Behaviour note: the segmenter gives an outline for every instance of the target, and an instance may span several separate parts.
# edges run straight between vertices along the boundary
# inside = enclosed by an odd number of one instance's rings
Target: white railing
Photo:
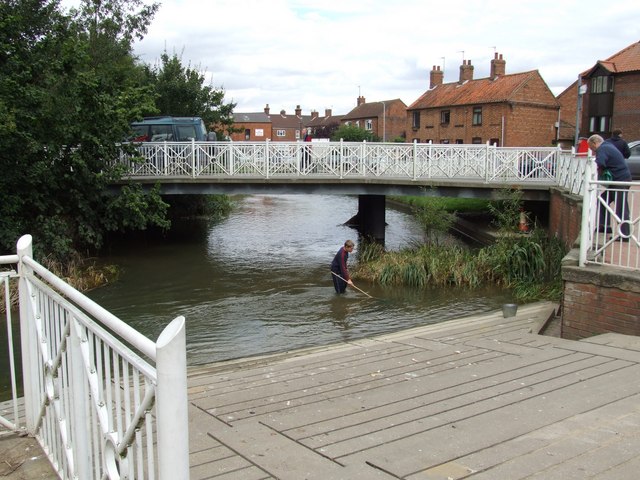
[[[2,419],[2,426],[16,431],[23,430],[37,438],[59,476],[65,479],[189,479],[185,320],[179,316],[167,326],[156,342],[150,340],[64,282],[32,258],[31,236],[25,235],[17,244],[18,255],[0,257],[0,264],[17,266],[17,272],[8,270],[0,277],[8,295],[8,281],[17,276],[19,283],[20,326],[24,393],[24,426],[21,422],[14,380],[13,400],[14,408],[9,418]],[[11,315],[7,313],[8,341],[12,346]],[[15,378],[15,366],[11,363],[12,378]]]
[[[407,180],[450,179],[456,181],[471,181],[487,183],[538,183],[554,185],[561,174],[565,183],[575,181],[569,170],[571,153],[554,147],[530,147],[516,148],[485,145],[452,145],[409,143],[327,142],[193,142],[150,142],[136,145],[137,155],[122,154],[120,161],[125,167],[127,177],[146,177],[170,179],[198,178],[223,179],[239,178],[262,179],[294,179],[302,177],[342,180],[358,178],[367,179]]]
[[[635,270],[640,269],[640,184],[636,182],[613,182],[597,181],[596,176],[596,169],[594,163],[590,157],[586,164],[584,175],[584,183],[586,187],[583,196],[583,208],[580,238],[580,250],[579,263],[581,267],[590,264],[606,265]]]

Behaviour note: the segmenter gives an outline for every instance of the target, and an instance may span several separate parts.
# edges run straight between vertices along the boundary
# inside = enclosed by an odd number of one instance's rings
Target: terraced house
[[[443,83],[444,73],[439,66],[434,66],[430,73],[430,85],[427,91],[408,107],[406,123],[407,141],[429,142],[447,144],[482,144],[487,142],[501,146],[550,146],[554,144],[558,136],[559,103],[537,70],[506,75],[506,61],[497,52],[490,66],[490,77],[473,79],[474,68],[470,60],[463,60],[458,82]]]
[[[640,139],[640,42],[635,42],[604,60],[598,60],[592,67],[578,75],[578,79],[557,97],[561,107],[561,121],[567,130],[564,136],[573,140],[576,133],[580,137],[586,138],[593,134],[598,134],[608,139],[614,129],[624,130],[624,137],[628,140]],[[576,130],[576,119],[579,125]]]

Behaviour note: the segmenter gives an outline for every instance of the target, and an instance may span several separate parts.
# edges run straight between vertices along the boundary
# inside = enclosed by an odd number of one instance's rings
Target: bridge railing
[[[136,144],[138,155],[123,153],[120,159],[129,177],[182,178],[257,178],[261,179],[306,177],[347,179],[358,178],[406,179],[418,181],[428,179],[460,179],[483,182],[557,183],[558,175],[568,175],[563,169],[569,153],[554,147],[532,147],[516,148],[485,145],[452,145],[409,143],[333,142],[193,142],[153,142]]]
[[[596,180],[596,169],[591,156],[585,163],[584,179],[585,189],[583,197],[583,207],[580,240],[580,252],[579,263],[581,267],[590,264],[608,265],[626,269],[640,270],[640,185],[636,182],[608,182]]]
[[[155,342],[150,340],[64,282],[32,258],[31,236],[25,235],[17,244],[18,255],[0,257],[0,284],[4,287],[12,385],[12,408],[0,421],[3,427],[16,431],[25,431],[37,438],[59,476],[65,479],[114,479],[127,478],[164,479],[189,478],[185,320],[180,316],[170,323]],[[17,377],[13,354],[14,337],[9,296],[9,283],[17,278],[19,299],[24,405],[18,402]]]

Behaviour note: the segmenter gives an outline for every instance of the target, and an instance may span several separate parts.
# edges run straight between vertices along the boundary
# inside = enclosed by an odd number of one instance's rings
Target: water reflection
[[[351,289],[343,296],[335,294],[329,272],[329,263],[346,238],[358,239],[355,231],[343,225],[357,210],[357,198],[345,196],[285,195],[240,197],[235,212],[222,222],[206,224],[206,234],[184,235],[188,231],[183,225],[180,236],[171,236],[159,243],[114,248],[105,261],[122,265],[123,272],[118,283],[91,292],[91,296],[102,305],[154,340],[174,316],[184,315],[187,321],[188,363],[196,364],[350,340],[499,308],[510,297],[503,291],[418,290],[357,284],[375,299]],[[386,247],[397,249],[420,240],[422,232],[409,215],[387,207]]]

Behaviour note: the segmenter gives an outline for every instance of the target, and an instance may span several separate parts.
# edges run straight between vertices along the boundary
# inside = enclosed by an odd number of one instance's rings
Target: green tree
[[[0,246],[5,251],[12,251],[19,236],[26,233],[34,235],[36,247],[61,258],[74,250],[100,247],[106,231],[145,228],[149,225],[167,226],[165,206],[156,190],[148,195],[133,185],[111,194],[108,185],[122,173],[116,161],[120,152],[119,142],[128,135],[130,119],[153,107],[152,89],[143,83],[143,70],[135,64],[132,54],[132,40],[143,35],[157,7],[146,7],[139,0],[84,1],[78,10],[63,12],[58,1],[36,0],[11,0],[0,3],[0,154]]]
[[[232,103],[224,103],[224,90],[205,83],[206,79],[204,74],[200,70],[189,65],[185,67],[177,54],[169,56],[165,51],[161,56],[159,65],[152,67],[147,65],[147,74],[156,92],[156,110],[162,115],[185,116],[197,116],[202,117],[209,129],[215,130],[220,136],[229,132],[233,124],[232,111],[236,104]]]
[[[349,125],[343,124],[332,134],[331,140],[335,141],[339,141],[341,138],[345,141],[372,141],[370,142],[380,141],[379,137],[375,136],[372,132],[361,128],[354,125]]]

